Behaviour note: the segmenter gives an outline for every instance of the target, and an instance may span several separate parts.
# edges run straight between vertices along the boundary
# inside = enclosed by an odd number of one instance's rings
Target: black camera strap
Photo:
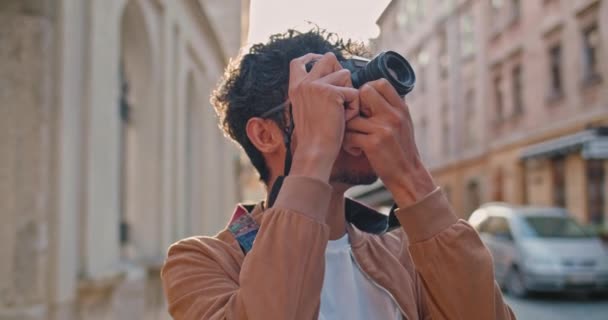
[[[269,194],[268,198],[267,209],[273,206],[275,201],[282,186],[283,182],[285,178],[289,173],[291,168],[292,162],[292,153],[291,149],[292,135],[295,128],[295,123],[293,119],[292,109],[292,105],[290,103],[288,109],[289,120],[289,124],[285,126],[284,133],[284,142],[286,150],[286,154],[284,164],[284,174],[278,177],[274,183]]]

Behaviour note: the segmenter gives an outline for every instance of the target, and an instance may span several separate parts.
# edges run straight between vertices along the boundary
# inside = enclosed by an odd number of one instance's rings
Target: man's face
[[[342,183],[353,186],[358,185],[367,185],[373,183],[377,180],[377,176],[373,170],[367,158],[363,152],[358,149],[352,148],[345,148],[343,147],[338,156],[334,165],[330,178],[330,182],[338,183]],[[344,145],[348,146],[348,141],[344,141]]]
[[[343,144],[332,169],[329,182],[332,183],[340,183],[351,186],[364,185],[368,185],[374,183],[378,178],[367,158],[363,151],[359,148],[353,146],[352,142],[345,137]],[[292,152],[294,152],[298,142],[297,134],[293,132],[292,139]],[[348,122],[346,125],[346,131],[348,131]],[[285,117],[289,117],[286,113]]]
[[[368,185],[374,183],[378,178],[371,166],[367,158],[361,149],[354,147],[351,142],[346,137],[342,147],[339,153],[334,164],[330,177],[330,183],[340,183],[351,186],[362,185]],[[297,147],[298,141],[297,134],[294,133],[292,137],[292,152],[294,152]]]
[[[342,143],[342,148],[338,154],[330,175],[329,180],[330,183],[340,183],[352,186],[367,185],[374,183],[378,178],[367,158],[361,149],[353,146],[351,141],[350,141],[345,137]],[[298,137],[295,131],[292,136],[292,156],[297,148],[298,142]],[[346,125],[346,129],[348,132],[348,122]],[[285,117],[289,117],[287,113]]]

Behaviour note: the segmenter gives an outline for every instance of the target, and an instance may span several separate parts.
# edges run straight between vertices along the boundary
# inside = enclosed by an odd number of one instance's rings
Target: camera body
[[[388,80],[402,98],[414,88],[416,79],[415,72],[407,60],[399,54],[393,51],[386,51],[380,53],[371,60],[358,56],[354,56],[340,62],[343,68],[348,69],[351,73],[351,79],[354,87],[358,88],[367,82],[373,81],[382,78]],[[311,70],[314,64],[314,60],[306,65],[307,72]]]

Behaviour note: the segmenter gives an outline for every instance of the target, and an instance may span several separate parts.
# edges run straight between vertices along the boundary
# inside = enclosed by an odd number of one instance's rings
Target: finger
[[[346,123],[346,130],[349,132],[355,132],[365,134],[372,134],[378,126],[373,120],[361,117],[356,117]]]
[[[295,59],[291,60],[290,65],[290,83],[294,83],[299,82],[298,79],[302,79],[308,75],[308,73],[306,70],[306,64],[316,59],[323,57],[322,55],[313,53],[309,53],[305,55]]]
[[[344,102],[348,104],[351,103],[358,103],[359,99],[359,94],[358,90],[353,88],[347,87],[333,86],[341,95]]]
[[[375,87],[367,83],[360,88],[360,95],[361,111],[367,118],[371,117],[378,116],[385,113],[393,112],[393,108],[385,98],[377,91]]]
[[[348,132],[348,131],[344,133],[344,139],[345,143],[344,147],[348,149],[357,148],[361,149],[365,151],[371,143],[370,138],[371,136],[367,134],[355,132]]]
[[[322,56],[322,58],[317,61],[314,65],[309,73],[308,77],[311,79],[318,79],[323,77],[329,74],[337,71],[343,68],[338,61],[334,53],[328,52]]]
[[[351,74],[350,70],[346,69],[341,69],[337,71],[329,74],[323,77],[318,80],[317,81],[334,85],[339,86],[345,86],[352,87],[352,83]]]
[[[405,108],[405,102],[403,98],[397,93],[396,89],[392,86],[388,80],[382,78],[374,81],[368,82],[368,84],[375,88],[378,93],[385,98],[391,106],[399,108]]]
[[[351,87],[345,87],[333,86],[341,95],[343,100],[343,104],[345,109],[345,121],[349,121],[355,117],[359,115],[360,111],[359,94],[358,90]]]
[[[360,114],[360,108],[359,110],[360,105],[358,100],[346,103],[345,104],[345,121],[347,122],[359,116]]]

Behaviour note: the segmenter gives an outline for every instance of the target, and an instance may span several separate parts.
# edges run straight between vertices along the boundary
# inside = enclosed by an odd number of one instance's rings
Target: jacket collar
[[[355,200],[349,198],[345,198],[345,213],[347,222],[347,231],[351,240],[351,245],[356,246],[364,239],[366,234],[383,234],[400,226],[394,212],[396,208],[394,205],[388,216],[377,211]],[[261,222],[261,216],[265,209],[265,203],[261,202],[254,205],[241,204],[237,205],[228,225],[228,229],[238,241],[245,252],[249,251],[257,234],[257,230]]]

